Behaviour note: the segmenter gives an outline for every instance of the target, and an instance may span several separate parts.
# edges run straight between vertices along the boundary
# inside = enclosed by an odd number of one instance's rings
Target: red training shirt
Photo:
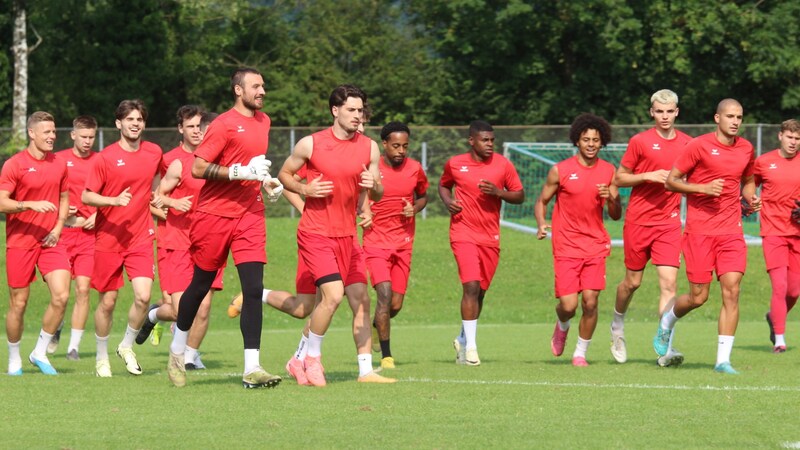
[[[762,204],[761,215],[761,236],[800,236],[800,225],[791,220],[791,211],[798,206],[793,201],[800,198],[800,158],[796,157],[789,159],[784,158],[780,155],[779,150],[773,150],[757,158],[754,165],[754,172],[756,184],[762,186],[761,193]]]

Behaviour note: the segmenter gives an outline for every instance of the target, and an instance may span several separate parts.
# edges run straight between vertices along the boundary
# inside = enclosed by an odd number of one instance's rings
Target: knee
[[[581,303],[582,309],[584,315],[593,315],[597,313],[597,308],[598,302],[597,297],[590,297],[584,296]]]
[[[632,293],[639,289],[641,285],[641,279],[636,279],[628,278],[626,277],[622,282],[623,288],[631,292]]]
[[[463,292],[465,298],[477,300],[479,298],[481,291],[479,282],[470,282],[463,285]]]
[[[402,309],[402,303],[401,305],[397,305],[392,307],[390,313],[390,317],[395,317]]]

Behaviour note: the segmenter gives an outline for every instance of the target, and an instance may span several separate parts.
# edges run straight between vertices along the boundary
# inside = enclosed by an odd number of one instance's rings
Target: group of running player
[[[244,349],[243,387],[273,387],[282,380],[260,366],[263,303],[308,322],[285,370],[301,385],[326,386],[321,343],[345,294],[352,311],[360,383],[395,383],[373,369],[372,350],[381,351],[381,369],[395,368],[390,343],[390,321],[402,308],[410,271],[416,214],[426,207],[428,180],[420,164],[406,156],[411,132],[403,123],[391,122],[381,129],[382,149],[362,133],[368,112],[367,94],[350,84],[336,87],[328,100],[333,126],[301,139],[274,178],[267,155],[271,119],[263,112],[264,80],[255,69],[237,69],[230,80],[235,106],[218,117],[192,105],[179,108],[177,118],[181,143],[169,153],[142,138],[148,112],[140,100],[124,100],[114,113],[121,138],[98,153],[92,152],[97,126],[95,119],[82,115],[73,121],[73,147],[54,154],[55,124],[51,114],[36,111],[28,120],[29,146],[5,162],[0,175],[0,212],[7,214],[7,272],[10,296],[6,325],[9,353],[8,375],[23,375],[20,347],[25,311],[37,266],[51,293],[39,336],[28,360],[45,374],[58,374],[46,355],[55,351],[73,277],[76,295],[67,358],[75,361],[88,314],[90,287],[101,294],[95,314],[96,376],[112,377],[107,344],[124,268],[134,290],[125,335],[115,350],[130,374],[143,373],[132,345],[160,339],[161,322],[175,321],[167,366],[168,377],[176,387],[186,385],[186,371],[205,368],[197,351],[207,330],[212,291],[222,289],[222,272],[231,253],[243,289],[228,308],[229,317],[239,317]],[[610,254],[610,240],[603,224],[603,207],[614,221],[622,215],[618,187],[633,186],[624,227],[626,277],[619,285],[611,331],[613,357],[622,364],[627,358],[623,318],[649,259],[656,266],[661,292],[659,329],[653,343],[661,366],[679,365],[684,356],[671,346],[675,321],[706,301],[712,274],[716,270],[723,296],[716,371],[736,374],[729,361],[738,315],[738,288],[745,269],[746,248],[741,231],[741,213],[760,211],[765,258],[774,290],[768,320],[775,353],[785,351],[785,318],[800,293],[800,211],[793,200],[800,198],[800,181],[792,176],[800,133],[800,122],[784,121],[778,137],[782,147],[755,160],[752,144],[737,136],[743,108],[732,98],[721,101],[715,114],[717,130],[693,140],[674,128],[679,98],[666,89],[653,94],[650,111],[656,127],[633,137],[618,170],[597,156],[611,138],[611,127],[602,117],[580,114],[570,128],[570,139],[579,152],[551,168],[535,206],[539,240],[548,236],[547,204],[557,197],[552,224],[557,322],[550,345],[555,356],[563,354],[570,323],[581,299],[582,314],[573,365],[587,366],[586,353],[597,322],[597,298],[605,286],[605,258]],[[494,152],[494,129],[485,121],[474,121],[469,128],[469,151],[446,161],[437,192],[451,215],[450,240],[463,289],[461,332],[454,341],[457,364],[479,365],[476,334],[484,299],[499,262],[499,217],[502,202],[523,203],[525,190],[511,161]],[[302,213],[297,232],[298,260],[295,294],[263,288],[266,254],[265,197],[274,203],[283,195]],[[676,284],[681,248],[686,261],[691,293],[678,297]],[[157,240],[160,301],[149,305],[154,274],[153,239]],[[688,196],[686,228],[681,238],[680,195]],[[376,313],[371,317],[367,271],[377,295]],[[363,249],[358,240],[357,226],[363,227]]]

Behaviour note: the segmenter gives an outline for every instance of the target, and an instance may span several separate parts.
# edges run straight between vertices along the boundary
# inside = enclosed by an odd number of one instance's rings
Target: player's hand
[[[75,216],[77,213],[78,209],[77,207],[73,205],[69,205],[68,214],[68,216]]]
[[[415,213],[414,209],[414,205],[411,203],[405,198],[403,198],[404,206],[402,211],[404,216],[407,217],[413,217]]]
[[[262,182],[262,186],[267,194],[268,200],[272,203],[276,202],[281,197],[284,187],[277,178],[269,177]]]
[[[25,204],[29,210],[40,213],[45,213],[58,211],[56,205],[48,201],[29,201],[31,202],[26,201]]]
[[[537,239],[539,240],[543,240],[544,239],[548,236],[548,232],[551,228],[550,224],[546,223],[538,227],[537,235]]]
[[[490,180],[480,179],[478,185],[480,191],[486,195],[499,196],[499,190]]]
[[[791,214],[791,218],[795,223],[800,224],[800,200],[794,200],[796,206],[797,207],[793,209]]]
[[[723,191],[724,179],[716,179],[711,182],[704,185],[703,193],[708,196],[719,197]]]
[[[359,186],[366,189],[371,189],[375,186],[375,182],[374,175],[367,169],[366,165],[362,164],[362,171],[360,174],[360,179]]]
[[[94,213],[88,217],[85,221],[82,228],[87,230],[91,230],[95,228],[96,213]]]
[[[370,228],[373,223],[373,215],[371,211],[367,209],[365,209],[357,215],[361,219],[358,223],[358,225],[365,229]]]
[[[229,180],[255,180],[262,181],[269,177],[269,170],[271,167],[271,161],[267,159],[265,155],[259,155],[252,158],[246,166],[242,166],[239,162],[229,167]]]
[[[321,173],[318,177],[312,180],[303,186],[302,190],[303,195],[307,197],[315,197],[320,198],[325,197],[329,195],[333,192],[333,181],[322,181],[323,176]]]
[[[669,174],[669,170],[660,169],[662,170],[658,170],[644,173],[643,177],[646,182],[654,183],[665,184]]]
[[[611,197],[610,189],[609,185],[603,184],[597,184],[596,186],[598,190],[599,197],[605,199],[607,199]]]
[[[124,191],[115,198],[115,206],[126,206],[130,203],[132,196],[130,192],[130,187],[126,187]]]
[[[192,195],[177,199],[172,199],[172,208],[178,211],[183,212],[187,212],[191,209],[192,205],[192,200],[193,196]]]
[[[447,205],[447,208],[451,215],[459,214],[462,210],[462,206],[461,208],[460,202],[457,198],[453,198],[451,202]]]
[[[162,209],[164,205],[163,200],[163,198],[155,192],[151,192],[151,198],[150,205],[158,209]]]
[[[51,232],[46,235],[42,240],[42,246],[45,247],[50,248],[55,246],[58,242],[59,238],[58,234],[55,233],[51,231]]]

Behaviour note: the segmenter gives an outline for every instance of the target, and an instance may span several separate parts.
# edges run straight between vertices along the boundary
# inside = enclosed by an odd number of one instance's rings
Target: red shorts
[[[224,267],[228,259],[228,252],[232,252],[235,265],[247,262],[255,262],[266,263],[266,227],[263,213],[246,212],[241,218],[229,218],[196,211],[190,228],[191,251],[194,264],[206,271],[215,271]]]
[[[769,271],[776,268],[787,267],[790,272],[800,273],[800,236],[762,236],[762,248],[764,255],[766,266],[766,270]]]
[[[357,237],[354,237],[353,242],[353,248],[349,270],[345,279],[344,285],[347,286],[358,283],[367,284],[367,271],[364,250],[358,242]]]
[[[147,241],[125,252],[109,252],[95,251],[95,263],[90,286],[101,293],[117,290],[124,285],[122,273],[123,266],[130,280],[141,277],[153,279],[155,270],[154,264],[153,245],[152,241]]]
[[[24,288],[30,285],[35,279],[35,270],[37,266],[42,276],[42,277],[56,270],[70,270],[69,258],[65,247],[59,244],[54,247],[38,247],[30,249],[18,248],[6,248],[6,269],[8,284],[11,288]],[[15,263],[9,264],[10,260]]]
[[[489,289],[492,280],[496,271],[499,261],[500,247],[494,247],[482,246],[469,242],[460,242],[451,242],[451,247],[457,263],[460,280],[462,284],[473,281],[479,281],[481,289],[485,291]]]
[[[640,271],[644,269],[649,259],[653,265],[662,266],[680,267],[680,249],[681,231],[680,223],[649,226],[625,223],[623,228],[624,261],[627,269],[634,271]]]
[[[716,271],[717,278],[729,272],[736,272],[745,273],[747,250],[743,235],[739,234],[731,235],[705,235],[684,233],[682,240],[682,246],[686,267],[687,278],[690,282],[698,284],[706,284],[712,281],[712,272]]]
[[[63,245],[67,252],[71,268],[73,278],[78,276],[91,277],[93,272],[94,264],[95,242],[96,238],[93,230],[85,230],[82,228],[64,228],[59,241],[59,245]]]
[[[298,254],[296,278],[296,294],[316,294],[316,286],[314,282],[314,278],[308,269],[302,257]]]
[[[194,274],[194,266],[189,250],[163,249],[159,249],[159,280],[161,289],[167,291],[168,294],[185,291],[192,279]],[[211,288],[215,290],[223,290],[223,280],[224,268],[220,268],[217,272]],[[161,256],[162,252],[164,254],[163,265]]]
[[[606,279],[605,268],[605,257],[589,258],[580,258],[554,257],[555,296],[559,298],[567,295],[581,292],[585,290],[592,290],[601,291],[605,289]]]
[[[342,274],[349,274],[354,246],[354,240],[353,236],[337,237],[329,237],[312,233],[308,233],[298,229],[297,233],[298,257],[302,259],[314,279],[315,286],[337,280],[346,281]]]
[[[387,249],[371,247],[365,247],[366,263],[369,270],[373,286],[385,282],[391,282],[391,287],[392,291],[402,294],[406,294],[409,277],[412,252],[412,248],[392,249]]]

